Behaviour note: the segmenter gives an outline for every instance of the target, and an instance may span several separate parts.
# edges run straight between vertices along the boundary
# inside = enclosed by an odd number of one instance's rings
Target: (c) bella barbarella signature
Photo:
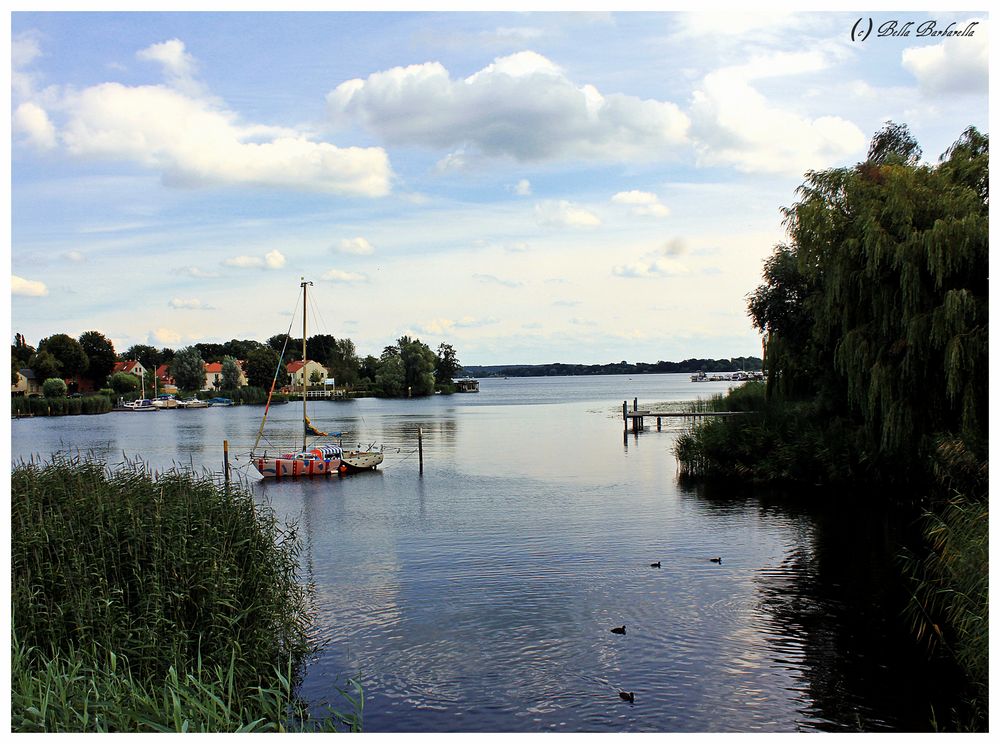
[[[952,22],[943,27],[936,20],[930,20],[918,23],[914,21],[900,22],[896,20],[885,21],[876,28],[872,17],[866,19],[862,17],[857,20],[852,28],[851,37],[852,41],[866,41],[874,30],[877,37],[972,37],[975,32],[975,27],[979,25],[980,21],[970,21],[964,26],[960,28],[958,22]]]

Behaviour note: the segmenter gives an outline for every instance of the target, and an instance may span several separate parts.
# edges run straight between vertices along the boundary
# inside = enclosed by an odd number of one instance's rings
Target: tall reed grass
[[[986,723],[989,687],[989,623],[988,619],[989,537],[988,464],[975,458],[959,439],[940,437],[935,446],[932,471],[939,492],[948,493],[948,497],[925,512],[922,523],[925,550],[919,555],[911,551],[903,555],[903,564],[911,589],[909,612],[915,634],[934,652],[942,652],[956,661],[965,674],[970,686],[969,705],[958,717],[970,730],[982,730]]]
[[[701,403],[699,411],[738,411],[746,415],[721,418],[710,418],[677,438],[674,449],[682,477],[733,479],[756,483],[843,483],[866,473],[866,462],[857,432],[844,421],[826,414],[820,403],[812,401],[789,401],[766,397],[764,382],[749,382]]]
[[[70,415],[106,413],[112,411],[112,404],[109,398],[103,395],[88,395],[81,397],[61,397],[53,398],[20,396],[11,398],[11,410],[13,416],[24,415],[44,416],[55,415]]]
[[[257,504],[248,490],[175,471],[154,476],[135,463],[110,472],[94,460],[57,458],[43,465],[34,462],[15,466],[11,478],[11,561],[13,720],[32,730],[217,730],[289,728],[305,707],[295,708],[293,691],[309,647],[307,633],[310,617],[307,594],[297,577],[299,542],[294,528],[280,524],[272,510]],[[328,724],[360,728],[360,707],[350,716],[326,716]],[[58,705],[53,707],[52,691],[59,691]],[[103,723],[90,714],[100,709]]]

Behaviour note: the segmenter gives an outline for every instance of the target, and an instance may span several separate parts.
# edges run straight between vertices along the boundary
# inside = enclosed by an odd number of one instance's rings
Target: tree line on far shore
[[[760,371],[762,367],[762,358],[751,356],[720,359],[687,359],[680,362],[658,361],[654,363],[638,362],[630,363],[626,361],[592,365],[580,364],[553,363],[529,365],[501,365],[479,366],[469,365],[464,368],[467,373],[479,377],[520,377],[555,376],[634,374],[691,373],[703,371],[707,373],[723,373],[741,371]]]
[[[239,371],[235,360],[241,360],[248,386],[268,391],[275,381],[277,389],[289,383],[286,364],[302,359],[302,341],[279,333],[264,341],[234,339],[224,343],[199,343],[177,350],[138,343],[117,354],[112,342],[101,331],[86,331],[78,338],[61,333],[41,339],[36,347],[29,345],[22,334],[16,334],[11,349],[12,384],[16,384],[18,370],[30,368],[39,382],[70,381],[70,385],[117,394],[133,393],[140,385],[132,374],[113,372],[116,362],[138,361],[146,371],[145,388],[152,392],[156,369],[165,363],[179,390],[197,392],[205,386],[205,363],[222,363],[220,390],[233,390],[238,387]],[[320,334],[307,337],[307,353],[310,359],[323,365],[339,387],[383,396],[428,395],[438,390],[451,392],[453,379],[463,369],[453,345],[443,343],[434,351],[419,339],[403,336],[394,344],[385,347],[380,355],[359,357],[352,339]],[[45,393],[50,396],[65,395],[68,388],[56,391],[54,382]]]

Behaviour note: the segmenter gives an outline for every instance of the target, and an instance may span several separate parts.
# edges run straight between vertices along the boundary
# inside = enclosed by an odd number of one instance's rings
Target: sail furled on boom
[[[308,417],[305,417],[304,420],[305,434],[313,436],[327,436],[329,435],[325,432],[320,431],[314,427]]]

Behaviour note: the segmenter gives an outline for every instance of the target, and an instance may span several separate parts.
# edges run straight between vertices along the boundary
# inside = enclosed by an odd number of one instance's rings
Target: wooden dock
[[[661,430],[662,418],[685,418],[698,419],[704,417],[719,417],[741,415],[743,412],[689,411],[671,411],[639,410],[637,398],[633,400],[633,408],[629,410],[627,399],[623,401],[622,412],[625,432],[628,431],[629,422],[631,419],[633,432],[637,433],[645,429],[644,418],[656,418],[657,431]]]

